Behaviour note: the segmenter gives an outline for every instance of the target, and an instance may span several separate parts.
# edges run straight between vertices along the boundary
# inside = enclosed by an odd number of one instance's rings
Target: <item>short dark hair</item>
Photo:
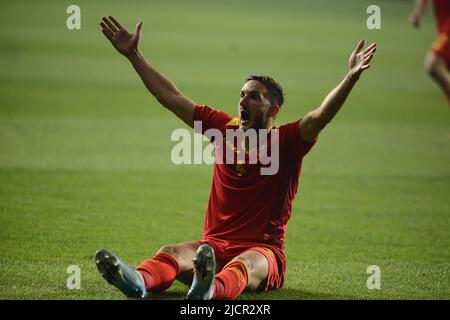
[[[265,85],[269,93],[269,98],[272,103],[277,104],[281,107],[284,102],[284,95],[283,90],[279,83],[278,83],[272,78],[268,76],[261,75],[257,76],[258,75],[253,75],[248,77],[245,81],[245,83],[251,80],[255,80],[259,81]]]

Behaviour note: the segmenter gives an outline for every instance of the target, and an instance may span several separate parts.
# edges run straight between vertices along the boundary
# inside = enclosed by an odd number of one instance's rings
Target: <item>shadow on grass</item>
[[[242,300],[352,300],[356,298],[353,296],[346,296],[328,293],[310,291],[293,288],[288,288],[284,289],[273,290],[268,292],[245,292],[237,299]],[[162,293],[158,294],[152,293],[148,299],[155,300],[184,300],[188,291],[176,290],[172,290]]]
[[[325,292],[310,291],[297,288],[285,288],[266,292],[247,292],[242,295],[242,299],[261,300],[348,300],[355,299],[355,297],[348,295],[349,296]]]
[[[158,294],[154,293],[150,293],[149,295],[149,299],[152,300],[185,300],[187,292],[187,290],[185,291],[175,290],[177,291],[173,290],[172,291],[168,291]]]

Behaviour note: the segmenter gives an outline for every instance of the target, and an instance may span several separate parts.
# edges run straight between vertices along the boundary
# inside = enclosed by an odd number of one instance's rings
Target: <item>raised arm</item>
[[[309,142],[313,142],[318,136],[320,132],[334,117],[340,109],[352,89],[358,80],[362,72],[370,67],[370,62],[376,50],[376,43],[372,44],[364,50],[363,49],[365,41],[361,40],[354,51],[352,53],[349,60],[349,70],[347,74],[340,84],[326,96],[321,105],[316,109],[310,112],[301,119],[299,127],[300,133],[303,139]]]
[[[430,0],[416,0],[414,7],[409,17],[409,20],[411,24],[415,27],[419,27],[421,18],[426,8],[429,1]]]
[[[118,21],[113,16],[103,17],[100,24],[103,33],[116,49],[129,60],[147,88],[155,98],[159,101],[161,105],[167,108],[188,125],[193,128],[193,116],[195,103],[181,93],[171,81],[156,70],[145,58],[140,52],[138,46],[141,30],[143,23],[142,21],[137,24],[135,33],[132,34],[122,27]]]

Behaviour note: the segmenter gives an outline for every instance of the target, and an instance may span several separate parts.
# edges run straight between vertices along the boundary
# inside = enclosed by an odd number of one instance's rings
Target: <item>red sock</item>
[[[214,279],[214,288],[213,299],[225,300],[226,299],[233,299],[239,296],[243,291],[246,287],[248,283],[248,276],[247,269],[244,263],[240,261],[233,261],[226,265],[221,272],[216,275]]]
[[[143,262],[136,268],[143,276],[145,284],[147,290],[154,292],[161,292],[167,289],[174,281],[179,271],[179,267],[177,261],[173,257],[168,254],[164,253],[158,253],[151,259],[147,260]]]

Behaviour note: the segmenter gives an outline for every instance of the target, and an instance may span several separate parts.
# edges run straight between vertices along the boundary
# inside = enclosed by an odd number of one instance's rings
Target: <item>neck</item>
[[[270,131],[274,126],[274,120],[273,118],[269,118],[266,122],[264,126],[264,128],[268,131]]]

